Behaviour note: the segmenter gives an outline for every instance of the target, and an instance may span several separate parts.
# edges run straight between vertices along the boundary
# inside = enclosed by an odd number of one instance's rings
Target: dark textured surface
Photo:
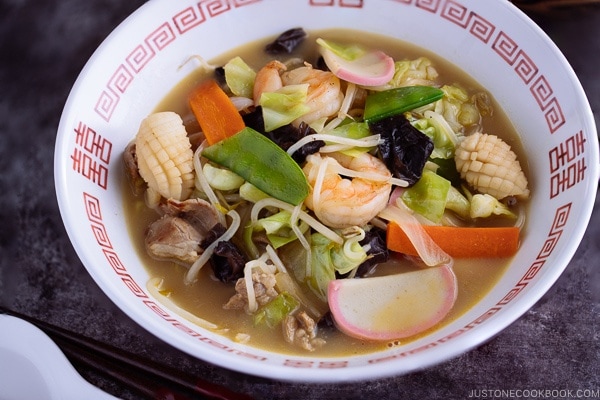
[[[430,369],[395,378],[341,385],[288,384],[247,376],[216,367],[183,354],[150,335],[124,315],[97,287],[77,257],[65,233],[54,194],[53,169],[54,142],[60,115],[70,89],[83,65],[103,38],[143,1],[91,1],[69,0],[58,1],[0,0],[0,246],[0,304],[38,318],[105,341],[127,350],[133,351],[262,399],[363,399],[367,398],[448,399],[468,398],[473,390],[502,389],[567,390],[600,390],[600,273],[599,267],[600,204],[598,194],[592,220],[582,243],[566,271],[552,288],[533,308],[494,339],[470,352]],[[566,9],[550,14],[532,16],[555,41],[572,64],[589,96],[598,124],[600,104],[600,7],[589,6],[578,9]],[[121,387],[83,369],[83,375],[102,389],[123,398],[137,398]]]

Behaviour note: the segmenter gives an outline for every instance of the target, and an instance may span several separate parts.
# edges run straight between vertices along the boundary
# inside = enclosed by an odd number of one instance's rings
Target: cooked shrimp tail
[[[283,73],[281,77],[284,86],[309,83],[307,103],[310,111],[294,121],[296,125],[303,121],[304,123],[310,124],[322,118],[327,118],[336,115],[340,109],[344,100],[344,96],[341,90],[341,82],[332,72],[315,69],[311,65],[306,65]]]
[[[365,225],[385,208],[388,201],[392,185],[390,181],[391,174],[382,161],[368,153],[363,153],[357,157],[353,157],[334,152],[324,157],[317,153],[307,157],[307,162],[304,168],[305,173],[311,186],[311,191],[305,201],[306,206],[315,212],[318,218],[326,225],[333,228],[342,228]],[[353,178],[348,179],[342,176]]]
[[[255,78],[253,93],[254,104],[258,106],[262,93],[267,92],[274,92],[281,88],[283,85],[281,77],[282,72],[286,71],[287,67],[279,61],[273,60],[268,63],[262,68],[260,69]]]

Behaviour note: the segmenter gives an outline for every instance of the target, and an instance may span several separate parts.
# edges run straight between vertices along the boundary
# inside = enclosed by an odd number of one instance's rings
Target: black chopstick
[[[541,11],[548,11],[550,10],[571,7],[571,8],[576,7],[590,5],[596,5],[600,4],[600,0],[512,0],[513,3],[518,7],[524,10]]]
[[[237,400],[251,400],[249,396],[232,391],[220,385],[209,382],[192,375],[156,362],[136,354],[119,349],[105,343],[5,308],[0,305],[0,313],[17,317],[33,324],[43,331],[55,341],[75,366],[87,367],[105,376],[118,382],[139,395],[149,399],[200,399]]]

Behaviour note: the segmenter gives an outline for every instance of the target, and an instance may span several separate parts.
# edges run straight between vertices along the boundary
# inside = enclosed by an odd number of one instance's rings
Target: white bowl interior
[[[492,337],[529,309],[550,287],[566,267],[584,233],[592,209],[598,181],[598,142],[591,110],[575,74],[555,46],[528,18],[506,1],[492,2],[462,0],[426,2],[410,1],[296,1],[242,0],[205,3],[187,0],[176,2],[161,0],[147,3],[116,29],[90,59],[71,92],[60,123],[56,144],[55,173],[57,196],[67,231],[82,262],[105,293],[137,323],[178,349],[227,368],[284,380],[323,381],[366,379],[405,373],[435,364],[463,352]],[[336,27],[353,28],[393,36],[438,53],[467,72],[491,92],[517,128],[527,153],[533,194],[527,228],[519,253],[503,278],[479,304],[454,322],[419,340],[379,354],[327,359],[285,356],[247,347],[206,331],[167,310],[145,290],[148,275],[133,248],[125,222],[120,189],[121,151],[136,133],[139,123],[194,65],[185,61],[190,55],[200,55],[208,60],[240,45],[297,26],[310,30]]]

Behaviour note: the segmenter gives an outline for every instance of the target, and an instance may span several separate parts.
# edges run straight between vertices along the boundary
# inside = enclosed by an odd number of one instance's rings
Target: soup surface
[[[252,346],[280,353],[306,355],[306,350],[292,345],[285,340],[280,327],[270,327],[263,324],[255,324],[253,316],[241,310],[224,309],[223,305],[236,293],[234,284],[220,282],[214,277],[212,268],[206,266],[201,269],[197,278],[193,283],[184,283],[188,268],[175,262],[157,260],[148,255],[145,245],[145,236],[149,225],[160,217],[155,210],[147,207],[145,197],[133,195],[127,179],[123,179],[123,188],[125,209],[132,240],[150,276],[161,279],[160,293],[182,309],[217,326],[217,331],[225,336]],[[415,60],[421,58],[428,59],[437,72],[436,82],[449,85],[458,85],[469,94],[485,92],[484,88],[463,72],[440,57],[425,50],[395,39],[359,32],[340,30],[327,30],[315,32],[309,32],[307,38],[291,55],[273,56],[265,53],[263,49],[273,38],[247,44],[210,61],[211,65],[223,65],[233,58],[239,56],[257,72],[269,61],[275,58],[283,60],[298,56],[312,65],[317,65],[318,49],[314,39],[320,37],[347,44],[348,38],[360,38],[360,45],[383,50],[395,60]],[[319,327],[318,337],[324,339],[325,345],[317,346],[313,354],[321,356],[345,356],[380,351],[412,341],[452,321],[463,314],[488,293],[505,271],[512,260],[508,258],[495,258],[455,259],[453,268],[458,281],[458,295],[452,310],[439,324],[413,337],[389,341],[370,341],[353,338],[342,333],[331,326]],[[191,90],[213,74],[199,68],[170,92],[156,107],[155,112],[170,111],[178,113],[186,123],[188,134],[197,129],[188,101]],[[525,160],[517,134],[499,106],[490,95],[488,101],[493,113],[482,113],[479,125],[485,132],[497,135],[510,145],[520,161]],[[413,260],[393,253],[390,260],[377,266],[373,275],[393,274],[418,269]],[[516,224],[515,218],[491,217],[478,220],[477,224],[487,226]],[[516,213],[525,214],[527,202],[523,201],[518,204]]]

